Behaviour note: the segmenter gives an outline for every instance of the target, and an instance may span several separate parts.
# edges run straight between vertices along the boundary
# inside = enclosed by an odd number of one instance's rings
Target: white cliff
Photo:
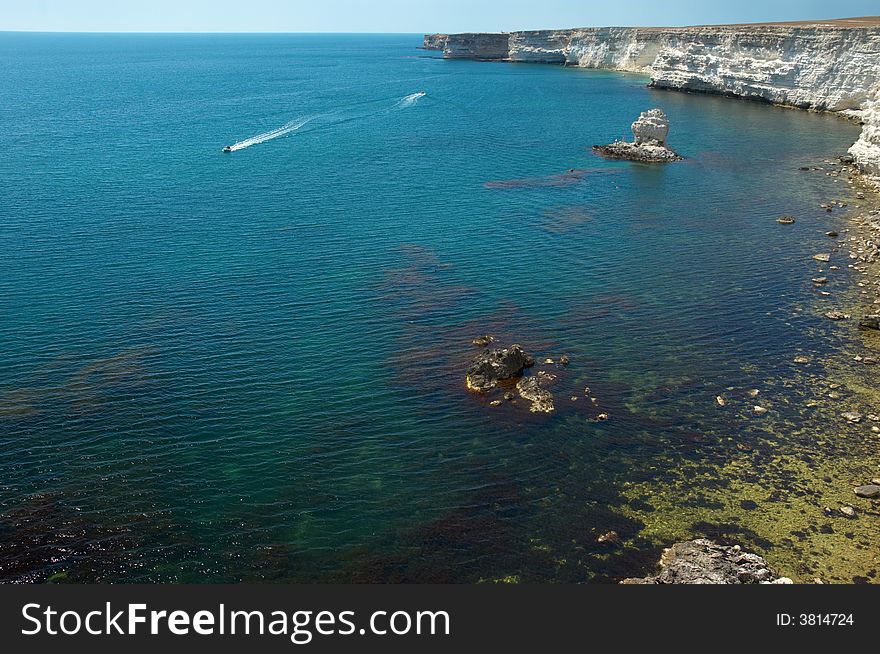
[[[863,130],[858,141],[853,145],[849,152],[865,172],[880,179],[880,86],[878,86],[862,112],[862,118],[864,125]]]
[[[866,172],[880,174],[880,17],[820,22],[666,28],[593,28],[547,31],[515,32],[486,39],[488,58],[523,62],[548,63],[634,72],[650,75],[652,87],[729,95],[808,109],[835,111],[859,117],[865,122],[864,132],[850,152]],[[443,46],[448,57],[479,49],[479,39],[469,34],[463,47],[457,47],[457,35],[444,35]],[[508,56],[502,58],[499,51],[506,39]]]

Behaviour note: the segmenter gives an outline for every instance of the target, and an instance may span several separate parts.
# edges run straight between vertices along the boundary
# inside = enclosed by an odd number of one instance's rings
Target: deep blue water
[[[41,581],[56,573],[73,580],[148,581],[473,581],[515,575],[524,580],[610,580],[646,569],[661,544],[640,538],[639,523],[619,512],[624,483],[663,478],[678,457],[716,461],[730,423],[711,401],[720,390],[787,374],[793,353],[829,347],[816,320],[792,309],[809,300],[810,239],[834,223],[816,205],[841,191],[829,178],[797,170],[844,151],[859,128],[834,118],[732,100],[649,90],[641,76],[543,66],[444,61],[419,49],[419,36],[0,35],[0,578]],[[542,418],[509,404],[496,409],[463,389],[473,336],[488,332],[543,357],[571,356],[568,368],[555,368],[558,412]],[[588,148],[624,135],[638,113],[655,105],[667,111],[681,163],[655,167],[597,159]],[[294,131],[227,155],[220,147],[301,122]],[[611,528],[632,545],[609,557],[594,539]],[[774,223],[782,212],[800,216],[790,229]],[[594,406],[582,396],[585,385],[600,402]]]

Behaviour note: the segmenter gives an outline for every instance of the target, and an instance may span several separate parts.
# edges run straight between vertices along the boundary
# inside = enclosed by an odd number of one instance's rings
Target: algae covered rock
[[[665,550],[660,560],[660,570],[657,575],[635,579],[626,579],[621,583],[628,584],[777,584],[791,583],[790,579],[778,577],[764,558],[756,554],[746,552],[739,546],[724,546],[705,539],[699,539],[691,541],[677,543]]]
[[[525,368],[534,365],[534,359],[527,354],[520,346],[515,344],[509,347],[488,349],[484,351],[474,359],[466,374],[466,385],[468,389],[477,392],[486,392],[496,387],[498,382],[520,376]]]

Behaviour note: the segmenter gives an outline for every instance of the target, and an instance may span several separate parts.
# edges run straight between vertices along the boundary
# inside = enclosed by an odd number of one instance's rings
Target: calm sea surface
[[[824,322],[803,308],[815,298],[809,282],[818,235],[837,224],[816,205],[842,193],[831,177],[797,170],[844,151],[860,128],[835,118],[732,100],[649,90],[644,77],[548,66],[446,61],[421,50],[419,36],[0,35],[0,579],[98,581],[609,581],[648,570],[664,543],[642,529],[683,463],[715,471],[748,456],[758,468],[769,441],[779,448],[799,416],[778,399],[765,421],[751,415],[752,398],[722,412],[713,398],[771,386],[795,373],[794,355],[820,356],[836,343]],[[569,367],[543,366],[556,374],[557,413],[539,418],[515,403],[495,408],[464,390],[463,375],[482,332],[522,345],[540,359],[569,355]],[[637,113],[657,105],[669,113],[672,144],[687,160],[654,167],[597,159],[588,147],[626,135]],[[767,553],[779,544],[768,536],[684,517],[675,537],[727,532]],[[730,486],[692,481],[709,508],[730,502]],[[623,542],[609,549],[596,536],[616,530]],[[791,228],[775,224],[780,213],[799,216]]]

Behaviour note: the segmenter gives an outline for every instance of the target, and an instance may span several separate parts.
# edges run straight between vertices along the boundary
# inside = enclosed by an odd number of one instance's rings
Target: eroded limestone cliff
[[[842,111],[859,117],[865,124],[862,136],[849,152],[867,173],[880,176],[880,17],[817,22],[665,28],[594,28],[514,32],[505,34],[430,35],[425,38],[425,48],[443,50],[445,57],[473,58],[554,64],[637,72],[650,76],[653,87],[722,94],[815,110]]]

